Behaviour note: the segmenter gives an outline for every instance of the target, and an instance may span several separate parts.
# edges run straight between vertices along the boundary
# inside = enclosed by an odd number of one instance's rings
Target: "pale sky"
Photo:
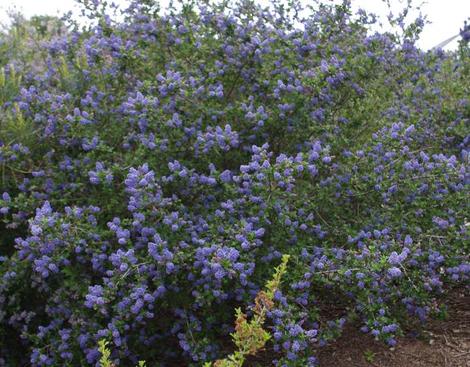
[[[426,26],[422,34],[419,44],[423,49],[428,49],[433,47],[458,33],[465,20],[470,17],[470,0],[416,0],[415,3],[424,2],[422,9],[422,13],[426,15],[431,23]],[[76,12],[76,5],[74,0],[0,0],[0,22],[6,22],[6,10],[13,8],[20,10],[28,17],[34,15],[42,15],[46,14],[53,15],[75,9]],[[360,7],[384,16],[388,13],[382,0],[352,0],[353,5],[356,9]],[[390,0],[393,7],[398,9],[406,1],[402,0]],[[457,45],[457,39],[444,48],[447,49],[455,49]],[[126,4],[128,0],[113,0],[119,4]],[[168,0],[163,0],[160,4],[165,5]],[[304,0],[306,4],[309,0]],[[266,2],[262,0],[260,2]]]

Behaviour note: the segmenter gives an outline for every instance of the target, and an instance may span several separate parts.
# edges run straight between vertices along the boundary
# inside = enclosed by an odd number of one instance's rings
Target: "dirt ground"
[[[393,348],[389,348],[383,343],[375,341],[370,335],[366,335],[360,332],[357,327],[351,326],[347,327],[340,338],[330,345],[320,349],[317,355],[319,359],[319,367],[470,367],[470,292],[461,290],[453,292],[446,302],[448,306],[448,315],[445,320],[432,320],[422,329],[418,331],[410,329],[405,336],[398,338],[398,344]],[[271,362],[264,362],[273,358],[269,351],[265,351],[264,356],[258,356],[249,361],[248,366],[253,367],[264,367],[271,366]]]
[[[422,330],[416,335],[410,334],[400,338],[395,348],[388,348],[383,344],[375,341],[369,336],[361,333],[352,328],[348,329],[336,343],[321,350],[319,356],[319,367],[470,367],[470,296],[461,292],[455,292],[447,302],[449,307],[447,320],[433,320]]]

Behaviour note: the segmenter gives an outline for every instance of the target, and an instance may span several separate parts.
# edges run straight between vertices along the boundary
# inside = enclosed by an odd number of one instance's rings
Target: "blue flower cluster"
[[[132,0],[118,15],[116,7],[97,0],[82,3],[87,26],[81,28],[66,17],[59,31],[43,34],[33,21],[25,21],[24,41],[12,43],[0,57],[0,299],[0,366],[97,366],[99,361],[98,340],[107,339],[114,365],[123,367],[145,359],[149,365],[176,366],[197,365],[226,356],[236,306],[248,310],[284,254],[290,254],[288,269],[266,315],[273,366],[317,366],[316,351],[339,336],[345,325],[353,322],[361,331],[394,346],[403,324],[422,323],[440,311],[440,296],[470,280],[469,243],[470,143],[468,85],[470,74],[470,51],[465,33],[457,52],[422,51],[414,45],[423,20],[412,22],[400,35],[372,32],[369,26],[377,19],[363,11],[353,14],[349,0],[340,5],[322,4],[307,13],[297,5],[261,7],[256,1],[220,2],[195,1],[178,9],[160,10],[157,1]],[[32,42],[42,45],[33,58],[24,48]],[[12,30],[0,38],[20,37]]]

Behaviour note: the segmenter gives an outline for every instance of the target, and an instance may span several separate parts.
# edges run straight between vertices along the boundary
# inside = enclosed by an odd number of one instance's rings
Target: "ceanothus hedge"
[[[291,259],[265,326],[272,336],[268,346],[276,366],[314,366],[316,349],[334,340],[348,322],[393,346],[404,325],[417,325],[442,311],[440,300],[449,289],[469,282],[469,238],[470,128],[468,28],[463,30],[458,52],[422,51],[415,44],[424,21],[406,22],[402,14],[392,21],[403,29],[395,34],[369,30],[376,18],[363,11],[353,14],[348,0],[339,5],[315,4],[308,14],[295,2],[262,7],[254,1],[222,2],[192,1],[161,11],[154,0],[134,0],[122,13],[100,1],[82,1],[83,14],[89,25],[81,26],[69,18],[52,24],[50,19],[18,22],[1,35],[0,116],[0,366],[97,366],[99,341],[106,338],[115,366],[127,366],[144,359],[151,366],[201,365],[229,354],[235,307],[249,308],[285,253]]]

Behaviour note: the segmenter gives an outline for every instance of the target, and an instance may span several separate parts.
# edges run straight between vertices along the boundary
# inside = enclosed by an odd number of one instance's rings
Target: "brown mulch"
[[[446,302],[449,307],[447,320],[432,320],[416,335],[411,334],[398,339],[398,343],[395,348],[388,348],[382,343],[374,341],[371,337],[360,332],[350,326],[335,343],[321,350],[319,354],[319,367],[470,367],[470,296],[461,291],[453,293],[451,298]]]
[[[319,361],[319,367],[470,367],[470,296],[468,289],[453,292],[444,303],[448,305],[448,314],[445,320],[431,320],[421,330],[412,332],[411,327],[408,334],[397,339],[398,343],[394,348],[387,347],[384,343],[376,341],[370,336],[360,332],[357,327],[350,325],[344,330],[342,336],[330,345],[320,349],[317,354]],[[259,355],[248,361],[247,366],[252,367],[264,367],[271,366],[272,353],[265,351],[263,356]]]

